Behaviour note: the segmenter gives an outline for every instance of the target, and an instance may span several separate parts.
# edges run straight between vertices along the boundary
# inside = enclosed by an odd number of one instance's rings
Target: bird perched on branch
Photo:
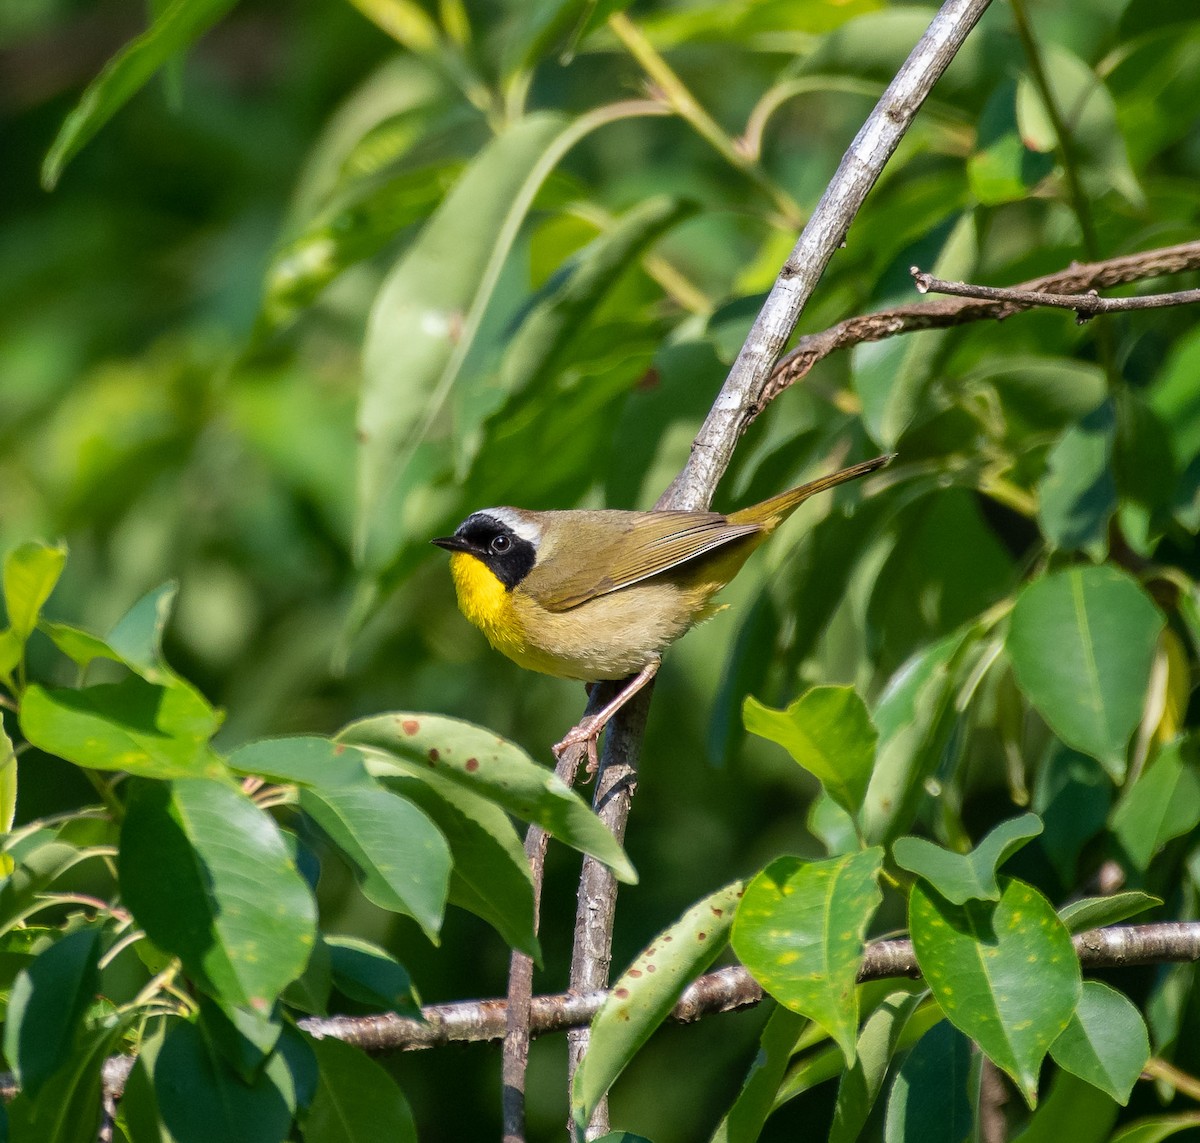
[[[452,535],[431,542],[451,552],[450,566],[460,609],[483,632],[492,646],[526,669],[587,682],[629,679],[607,706],[586,717],[553,748],[557,756],[571,745],[586,744],[594,771],[598,735],[614,714],[654,677],[666,647],[718,609],[711,598],[735,576],[751,554],[798,506],[815,494],[871,473],[890,462],[890,454],[851,466],[727,515],[704,511],[526,510],[510,507],[484,509],[468,516]]]

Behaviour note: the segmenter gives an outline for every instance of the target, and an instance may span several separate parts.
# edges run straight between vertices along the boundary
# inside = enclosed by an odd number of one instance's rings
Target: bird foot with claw
[[[564,736],[562,740],[552,747],[553,754],[557,760],[570,748],[585,745],[587,750],[587,762],[586,771],[588,775],[594,775],[598,769],[598,739],[604,724],[596,719],[590,717],[584,719]]]

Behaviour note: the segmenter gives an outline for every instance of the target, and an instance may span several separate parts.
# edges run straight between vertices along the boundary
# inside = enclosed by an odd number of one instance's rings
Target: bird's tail
[[[779,494],[755,505],[730,513],[727,518],[733,524],[758,524],[768,532],[772,531],[802,503],[813,495],[866,475],[888,465],[896,454],[887,454],[840,470]]]

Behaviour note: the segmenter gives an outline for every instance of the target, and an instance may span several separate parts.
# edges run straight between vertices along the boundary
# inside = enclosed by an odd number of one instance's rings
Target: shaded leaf
[[[131,797],[121,832],[120,881],[122,896],[147,935],[160,947],[179,956],[187,972],[226,1006],[249,1006],[265,1014],[286,985],[302,973],[315,940],[316,909],[312,894],[294,866],[274,820],[234,787],[204,779],[182,779],[169,783],[144,783]]]
[[[1177,741],[1164,748],[1153,762],[1125,792],[1112,814],[1111,829],[1135,869],[1146,871],[1154,857],[1170,840],[1190,832],[1200,821],[1200,778],[1193,763],[1184,758],[1182,742]]]
[[[392,1143],[416,1143],[417,1135],[411,1111],[403,1094],[387,1071],[358,1048],[332,1038],[309,1040],[319,1066],[319,1082],[316,1094],[303,1125],[303,1138],[310,1143],[376,1143],[383,1138]]]
[[[862,955],[865,931],[882,898],[877,882],[884,851],[875,848],[854,854],[812,863],[791,856],[775,860],[751,881],[738,908],[732,942],[739,959],[770,994],[785,1005],[819,1023],[841,1047],[848,1063],[854,1063],[858,1013],[857,974]]]
[[[390,1011],[416,1019],[421,1019],[419,1002],[409,976],[403,966],[384,950],[366,941],[346,936],[329,936],[324,942],[328,949],[333,982],[345,996],[377,1010]]]
[[[1006,646],[1017,682],[1028,699],[1064,742],[1098,759],[1118,783],[1125,777],[1125,749],[1142,713],[1153,655],[1163,624],[1162,615],[1134,580],[1111,566],[1073,567],[1035,580],[1021,591],[1012,613]]]
[[[319,736],[292,737],[263,739],[246,744],[231,753],[227,760],[229,768],[235,773],[260,777],[272,782],[296,784],[317,787],[336,787],[371,782],[360,751]]]
[[[917,961],[937,1001],[953,1024],[977,1042],[989,1058],[1012,1077],[1031,1106],[1036,1105],[1038,1068],[1049,1047],[1069,1022],[1082,988],[1079,964],[1069,935],[1048,902],[1034,888],[1014,879],[1005,879],[998,903],[972,901],[960,906],[947,901],[919,880],[912,888],[909,905],[910,929]],[[1028,988],[1029,964],[1038,965],[1038,988]]]
[[[206,1143],[219,1138],[225,1143],[262,1143],[286,1139],[295,1107],[295,1094],[290,1074],[283,1060],[272,1056],[273,1063],[248,1082],[238,1077],[224,1062],[197,1026],[184,1019],[172,1022],[154,1062],[154,1087],[162,1120],[175,1143]]]
[[[1066,1138],[1073,1143],[1102,1143],[1107,1139],[1117,1116],[1117,1105],[1109,1096],[1067,1072],[1060,1071],[1054,1076],[1048,1096],[1040,1105],[1022,1132],[1015,1137],[1014,1143],[1059,1143]]]
[[[1098,981],[1086,981],[1073,1017],[1050,1049],[1052,1057],[1062,1067],[1125,1106],[1150,1056],[1150,1047],[1146,1024],[1136,1006],[1121,993]]]
[[[726,946],[737,902],[743,890],[743,882],[734,882],[696,903],[678,921],[656,937],[613,986],[592,1022],[590,1043],[576,1071],[572,1089],[572,1118],[581,1128],[588,1123],[594,1109],[641,1046],[668,1015],[687,985],[708,967]]]
[[[99,982],[99,932],[95,929],[80,929],[63,937],[39,955],[17,975],[8,1002],[3,1039],[4,1053],[25,1093],[35,1100],[44,1083],[64,1064],[71,1052],[83,1017],[94,1000]]]
[[[636,873],[610,831],[576,794],[551,771],[534,763],[520,748],[485,729],[465,722],[436,715],[399,713],[378,716],[353,723],[337,735],[338,741],[360,748],[367,756],[369,770],[377,776],[398,773],[419,776],[424,772],[436,774],[490,800],[522,820],[536,823],[557,839],[609,865],[620,880],[636,884]]]
[[[64,121],[43,163],[42,184],[47,190],[53,189],[67,163],[132,96],[171,58],[185,49],[233,8],[237,0],[173,0],[152,26],[113,57],[86,90],[78,103]]]
[[[893,844],[893,856],[898,865],[926,880],[947,900],[960,905],[971,899],[1000,900],[1000,889],[996,879],[997,870],[1013,853],[1042,832],[1042,823],[1036,814],[1026,814],[999,824],[968,854],[958,854],[923,838],[903,836]]]
[[[1134,1121],[1112,1135],[1110,1143],[1157,1143],[1183,1131],[1200,1127],[1200,1112],[1189,1112],[1179,1114],[1148,1117]]]
[[[748,731],[782,745],[798,764],[818,779],[829,796],[850,814],[857,814],[862,804],[875,760],[877,734],[865,705],[853,687],[822,686],[811,689],[782,711],[768,708],[751,696],[744,701],[743,716]]]
[[[324,789],[302,788],[299,805],[346,856],[359,873],[364,894],[380,907],[412,916],[430,940],[436,943],[446,900],[451,860],[447,841],[426,815],[411,802],[379,786],[365,784]]]
[[[947,1020],[940,1020],[923,1035],[901,1065],[887,1102],[884,1132],[885,1143],[962,1143],[972,1132],[974,1118],[968,1087],[971,1071],[971,1042]]]
[[[1038,517],[1043,534],[1053,547],[1069,551],[1083,549],[1093,552],[1101,559],[1107,551],[1107,528],[1118,503],[1117,489],[1113,466],[1113,451],[1116,438],[1116,419],[1113,401],[1107,400],[1065,431],[1048,455],[1046,474],[1039,484]]]

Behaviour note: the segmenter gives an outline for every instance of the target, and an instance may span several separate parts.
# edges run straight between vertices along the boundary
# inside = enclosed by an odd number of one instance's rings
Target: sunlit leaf
[[[1060,1066],[1108,1094],[1120,1104],[1125,1105],[1150,1056],[1150,1046],[1145,1023],[1136,1006],[1121,993],[1098,981],[1087,981],[1072,1020],[1051,1047],[1051,1055]]]
[[[41,609],[53,590],[61,574],[67,555],[65,546],[51,547],[34,541],[17,546],[6,554],[3,564],[3,594],[10,628],[20,643],[24,643],[36,626]]]
[[[815,863],[792,857],[778,858],[750,882],[738,910],[732,941],[739,959],[771,995],[781,1003],[819,1023],[839,1043],[849,1064],[854,1062],[858,1012],[857,977],[866,929],[882,898],[877,882],[884,851],[877,848]]]
[[[657,936],[615,983],[593,1021],[589,1046],[576,1071],[572,1091],[572,1117],[581,1128],[589,1122],[594,1108],[635,1054],[668,1015],[687,985],[709,966],[726,945],[743,882],[735,882],[697,902],[677,922]]]
[[[1200,777],[1190,747],[1185,754],[1184,744],[1178,741],[1167,746],[1125,793],[1112,815],[1111,827],[1125,854],[1136,869],[1146,871],[1154,857],[1170,840],[1188,833],[1200,822]]]

